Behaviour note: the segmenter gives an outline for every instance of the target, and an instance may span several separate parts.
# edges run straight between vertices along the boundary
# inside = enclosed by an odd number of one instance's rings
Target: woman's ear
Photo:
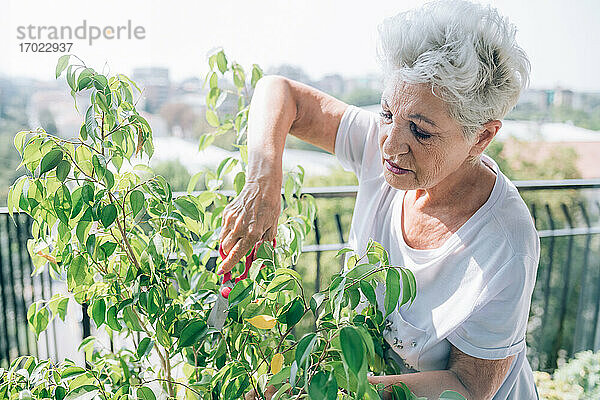
[[[499,120],[492,120],[483,124],[483,128],[476,134],[476,138],[474,143],[471,148],[470,155],[475,156],[482,154],[485,149],[490,143],[497,133],[502,126],[502,122]]]

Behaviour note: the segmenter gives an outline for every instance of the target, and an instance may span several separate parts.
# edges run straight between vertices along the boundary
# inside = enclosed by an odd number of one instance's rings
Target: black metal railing
[[[600,180],[563,180],[559,181],[514,181],[531,210],[541,241],[541,254],[536,285],[533,296],[527,335],[528,357],[533,369],[551,372],[555,369],[560,358],[568,359],[576,352],[589,349],[596,351],[600,348],[600,189]],[[56,329],[54,325],[36,341],[26,322],[27,307],[37,299],[51,297],[54,289],[48,271],[32,276],[32,268],[26,245],[31,222],[28,216],[15,214],[13,223],[5,209],[0,209],[0,366],[21,354],[38,354],[45,357],[57,358]],[[313,289],[318,291],[332,274],[339,271],[341,261],[334,258],[335,252],[345,246],[357,186],[306,188],[302,191],[314,196],[319,207],[312,237],[306,238],[297,268],[303,268],[309,284],[314,284]],[[83,337],[94,333],[86,313],[78,313]],[[328,207],[336,211],[323,211],[320,206],[326,202],[337,202],[343,206]],[[224,195],[233,196],[233,191],[221,191]]]

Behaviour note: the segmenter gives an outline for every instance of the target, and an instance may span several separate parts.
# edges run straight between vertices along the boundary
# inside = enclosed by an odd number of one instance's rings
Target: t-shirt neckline
[[[400,210],[400,214],[399,241],[405,253],[409,255],[414,261],[427,261],[442,255],[447,254],[449,250],[460,244],[462,240],[467,234],[477,223],[494,205],[500,196],[504,186],[499,169],[496,163],[488,155],[482,155],[482,160],[490,165],[496,174],[494,185],[489,197],[483,205],[455,232],[439,247],[431,249],[415,249],[409,246],[405,241],[403,231],[403,208],[406,191],[402,191],[402,195],[395,197],[400,198],[401,203],[400,207],[393,207]]]

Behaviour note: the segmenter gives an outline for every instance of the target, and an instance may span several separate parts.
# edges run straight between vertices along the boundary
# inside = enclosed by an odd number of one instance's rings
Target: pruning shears
[[[208,320],[208,325],[220,330],[223,326],[226,318],[226,313],[228,306],[228,297],[232,289],[238,282],[247,278],[251,266],[256,257],[256,251],[264,241],[259,241],[254,246],[250,254],[246,256],[245,263],[245,268],[242,274],[234,279],[232,279],[231,271],[224,273],[220,293],[210,314]],[[219,255],[224,259],[227,257],[220,243],[219,246]],[[276,240],[273,238],[273,247],[276,247]],[[264,264],[263,264],[260,269],[264,268]]]

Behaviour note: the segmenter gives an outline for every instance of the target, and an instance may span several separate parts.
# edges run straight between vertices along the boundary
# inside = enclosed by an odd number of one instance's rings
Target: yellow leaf
[[[277,320],[273,317],[268,315],[259,315],[246,320],[250,323],[250,324],[257,328],[262,329],[272,329],[275,325]]]
[[[282,368],[284,362],[284,358],[282,354],[278,353],[273,356],[270,366],[272,375],[273,374],[277,374]]]

